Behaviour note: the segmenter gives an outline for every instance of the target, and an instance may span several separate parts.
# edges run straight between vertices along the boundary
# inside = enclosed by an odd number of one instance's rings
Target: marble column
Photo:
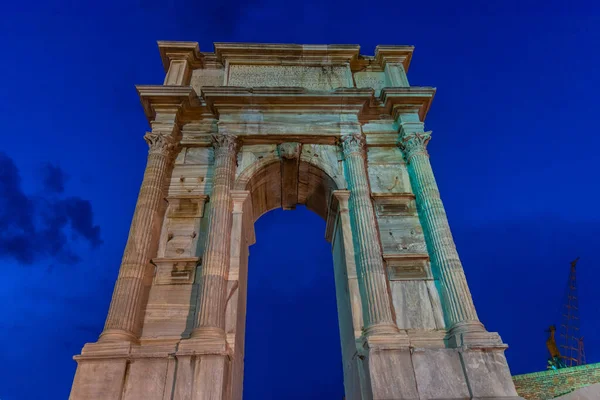
[[[412,187],[415,195],[419,216],[424,232],[426,242],[432,265],[440,281],[443,304],[447,324],[451,332],[457,331],[485,331],[484,327],[479,321],[463,269],[450,229],[446,214],[434,176],[426,147],[430,139],[431,132],[412,132],[403,135],[399,144],[405,157]]]
[[[350,192],[349,207],[359,285],[362,301],[364,328],[364,332],[366,336],[374,334],[391,334],[399,332],[393,319],[390,297],[388,292],[387,281],[378,234],[366,167],[366,144],[363,135],[357,133],[342,136],[342,146],[345,158],[344,162],[346,178]]]
[[[232,220],[232,199],[231,190],[235,181],[236,162],[239,143],[236,137],[232,135],[219,134],[213,135],[214,159],[214,173],[212,193],[210,198],[209,225],[205,250],[202,262],[200,282],[200,297],[195,330],[192,333],[192,337],[207,336],[224,337],[227,276],[230,260],[230,251]]]
[[[100,337],[100,341],[118,340],[137,341],[141,324],[141,318],[147,280],[152,276],[153,266],[150,261],[155,255],[157,249],[164,209],[166,179],[172,168],[178,145],[178,139],[171,134],[148,132],[144,138],[150,147],[145,171],[119,273],[115,286],[104,330]]]

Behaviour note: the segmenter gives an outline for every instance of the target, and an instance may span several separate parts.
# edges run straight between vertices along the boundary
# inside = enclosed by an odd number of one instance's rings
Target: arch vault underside
[[[451,234],[427,153],[431,133],[424,130],[424,123],[435,89],[409,86],[406,74],[413,53],[410,46],[379,46],[374,57],[359,55],[357,46],[312,46],[217,43],[213,53],[200,52],[194,42],[159,42],[166,73],[164,85],[137,87],[152,130],[144,136],[149,148],[147,165],[105,327],[97,342],[87,344],[75,358],[78,364],[70,399],[239,400],[242,396],[244,345],[249,248],[254,242],[254,222],[263,214],[275,208],[291,209],[302,203],[326,220],[326,237],[332,248],[346,399],[518,399],[504,354],[506,347],[497,333],[487,331],[479,320]],[[319,361],[319,343],[314,343],[313,360]],[[297,329],[320,329],[317,325]]]

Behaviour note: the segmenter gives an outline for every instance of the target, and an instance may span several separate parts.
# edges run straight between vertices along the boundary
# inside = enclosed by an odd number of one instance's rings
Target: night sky
[[[393,2],[255,1],[171,2],[110,0],[97,8],[88,2],[11,2],[4,5],[0,18],[2,49],[0,100],[1,133],[0,160],[0,400],[66,399],[77,364],[70,358],[87,342],[94,342],[102,330],[145,165],[147,147],[142,138],[148,127],[134,84],[161,84],[164,76],[156,40],[198,41],[202,51],[212,51],[214,41],[326,44],[361,44],[362,54],[373,54],[376,44],[416,45],[408,77],[411,84],[439,88],[425,126],[434,133],[428,149],[479,315],[488,330],[498,331],[511,348],[506,352],[513,375],[546,368],[545,328],[558,322],[570,261],[578,255],[581,322],[589,362],[600,362],[600,297],[596,295],[600,272],[599,242],[600,228],[598,151],[600,147],[600,72],[600,2],[516,1],[508,0],[495,7],[485,2]],[[251,248],[248,309],[245,399],[342,399],[343,389],[331,255],[324,237],[324,221],[302,207],[295,211],[272,211],[256,221],[257,244]]]

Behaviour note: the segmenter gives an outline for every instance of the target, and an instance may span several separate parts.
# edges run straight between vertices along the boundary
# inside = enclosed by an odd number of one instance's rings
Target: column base
[[[215,327],[198,327],[191,331],[190,339],[201,338],[225,338],[226,336],[225,332],[223,329]]]
[[[138,343],[138,338],[131,332],[125,330],[115,329],[109,329],[102,332],[97,342],[125,342]]]
[[[488,332],[480,321],[465,321],[454,325],[449,330],[445,339],[447,346],[451,348],[474,349],[494,349],[503,350],[507,348],[508,346],[502,342],[502,340],[498,333],[494,332]]]
[[[380,324],[376,325],[372,325],[363,329],[363,336],[368,337],[372,336],[389,335],[399,335],[399,331],[398,327],[394,324]]]

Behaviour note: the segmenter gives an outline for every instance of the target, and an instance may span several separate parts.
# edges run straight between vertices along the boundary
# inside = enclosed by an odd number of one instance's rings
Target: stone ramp
[[[600,383],[578,389],[566,395],[561,396],[554,399],[555,400],[600,400]]]

